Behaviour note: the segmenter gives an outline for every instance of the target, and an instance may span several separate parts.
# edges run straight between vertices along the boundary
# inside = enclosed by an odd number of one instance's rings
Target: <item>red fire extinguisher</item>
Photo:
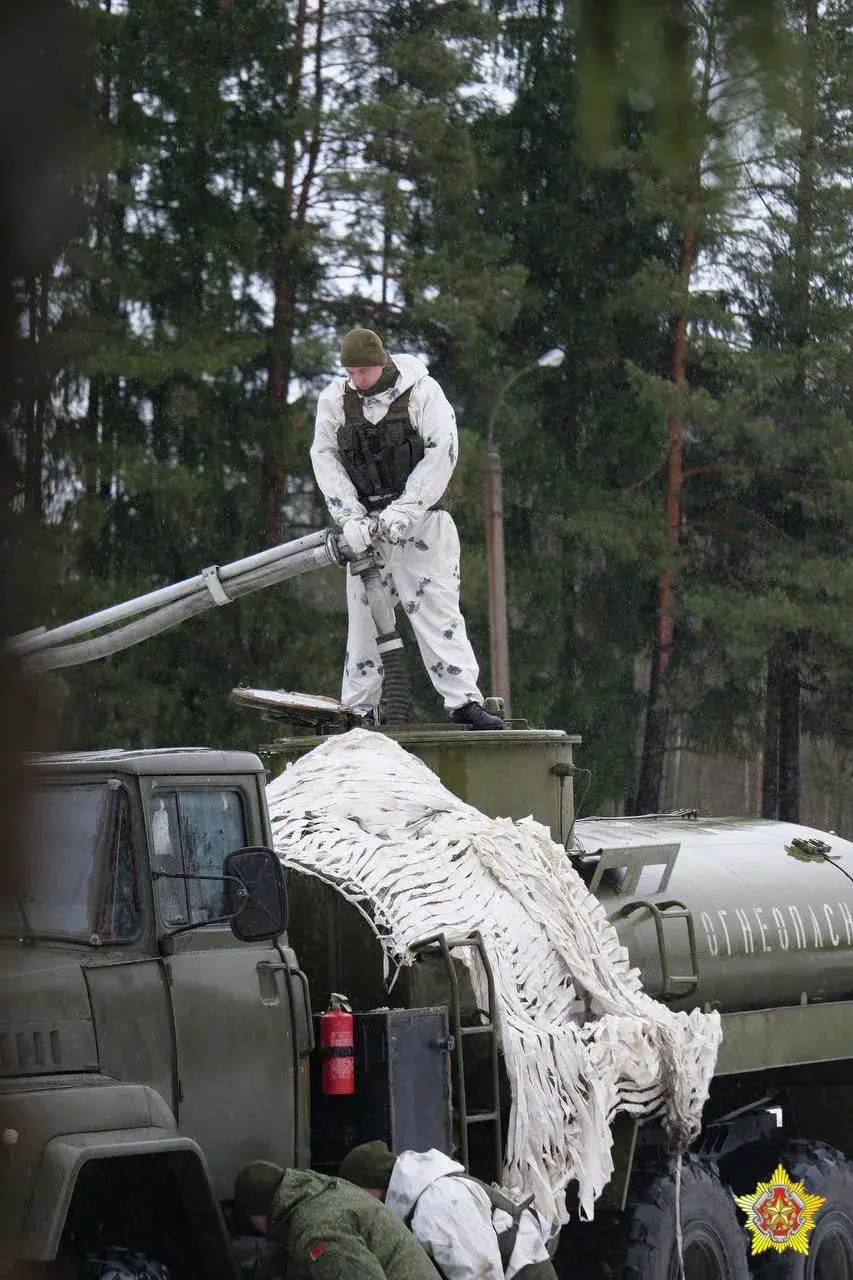
[[[331,993],[331,1007],[320,1016],[321,1085],[324,1095],[350,1095],[355,1093],[354,1039],[354,1020],[350,1005],[346,997],[338,993]]]

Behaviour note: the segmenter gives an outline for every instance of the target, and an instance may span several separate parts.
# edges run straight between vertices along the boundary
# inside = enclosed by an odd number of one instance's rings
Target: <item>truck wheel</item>
[[[676,1173],[672,1163],[652,1171],[638,1173],[632,1180],[629,1204],[624,1212],[598,1215],[588,1227],[581,1223],[566,1233],[578,1242],[580,1253],[567,1249],[563,1274],[591,1280],[682,1280],[676,1228]],[[684,1280],[749,1280],[746,1233],[739,1222],[731,1194],[723,1185],[714,1162],[690,1154],[682,1159],[680,1208]]]
[[[761,1280],[853,1280],[853,1164],[840,1152],[822,1143],[793,1140],[780,1147],[772,1165],[762,1176],[763,1181],[780,1162],[793,1181],[802,1181],[807,1191],[824,1197],[826,1202],[817,1213],[814,1228],[809,1237],[809,1250],[806,1257],[792,1250],[765,1252],[752,1260],[753,1275]]]
[[[171,1273],[163,1262],[147,1254],[118,1247],[87,1251],[79,1274],[83,1280],[171,1280]]]

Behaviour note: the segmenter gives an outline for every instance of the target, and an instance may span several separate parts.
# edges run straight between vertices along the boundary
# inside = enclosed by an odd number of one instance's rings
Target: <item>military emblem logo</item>
[[[746,1227],[752,1236],[752,1256],[758,1255],[770,1249],[780,1252],[790,1248],[806,1256],[809,1250],[809,1236],[815,1224],[815,1215],[825,1202],[825,1198],[807,1192],[802,1182],[794,1182],[780,1163],[767,1182],[759,1182],[754,1194],[735,1197],[735,1203],[746,1215]]]

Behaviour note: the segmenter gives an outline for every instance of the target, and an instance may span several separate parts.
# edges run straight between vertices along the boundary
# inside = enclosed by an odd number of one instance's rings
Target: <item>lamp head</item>
[[[537,366],[544,368],[558,368],[565,361],[565,351],[560,347],[550,349],[537,359]]]

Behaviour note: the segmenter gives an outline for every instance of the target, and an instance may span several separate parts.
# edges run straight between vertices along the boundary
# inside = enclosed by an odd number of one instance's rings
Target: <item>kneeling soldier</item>
[[[304,1170],[284,1170],[271,1162],[253,1161],[240,1172],[235,1182],[235,1204],[267,1239],[287,1248],[287,1280],[416,1280],[440,1280],[439,1274],[420,1245],[392,1212],[365,1191],[344,1180]]]

